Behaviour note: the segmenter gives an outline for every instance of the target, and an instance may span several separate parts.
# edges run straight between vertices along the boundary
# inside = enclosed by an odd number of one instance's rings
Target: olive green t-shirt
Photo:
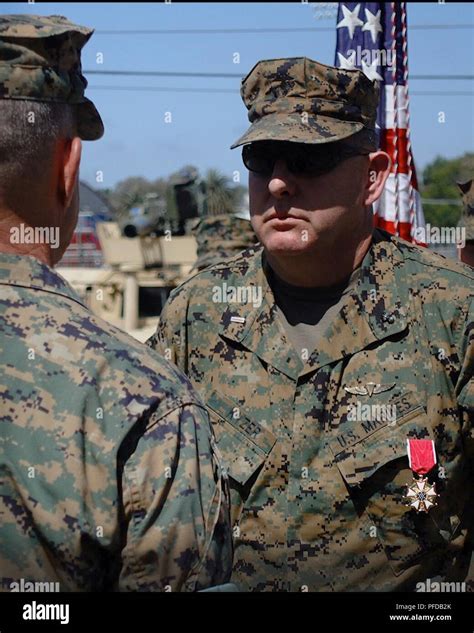
[[[309,355],[317,348],[318,342],[329,324],[340,310],[347,294],[353,290],[357,283],[360,275],[360,268],[356,268],[349,278],[336,285],[328,287],[302,287],[289,284],[284,281],[268,266],[267,271],[268,280],[273,292],[277,309],[277,316],[284,328],[287,336],[300,358],[305,350]]]

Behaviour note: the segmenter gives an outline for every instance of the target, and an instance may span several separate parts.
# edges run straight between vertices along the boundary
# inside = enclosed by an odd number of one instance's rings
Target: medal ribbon
[[[410,468],[416,473],[420,475],[424,475],[430,471],[436,464],[436,456],[434,442],[433,440],[407,439],[407,451],[409,459]]]

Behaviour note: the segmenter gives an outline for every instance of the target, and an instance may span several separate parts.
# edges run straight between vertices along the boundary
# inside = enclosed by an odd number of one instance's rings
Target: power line
[[[117,90],[143,92],[176,92],[181,93],[185,92],[198,93],[218,93],[239,95],[239,89],[225,88],[190,88],[168,87],[140,86],[135,87],[127,86],[116,86],[94,85],[89,85],[87,89],[108,90]],[[435,91],[430,91],[426,92],[422,91],[410,91],[410,95],[421,96],[474,96],[474,92],[462,91],[449,92]]]
[[[435,79],[438,80],[470,80],[474,79],[474,75],[412,75],[409,77],[410,79],[425,80]]]
[[[90,75],[95,74],[95,75],[134,76],[157,76],[180,77],[198,77],[227,78],[242,79],[244,75],[236,73],[219,73],[197,72],[151,71],[106,70],[86,70],[82,72],[86,75]]]
[[[423,198],[422,196],[421,200],[423,204],[430,205],[451,205],[462,206],[463,204],[462,200],[458,199],[446,199],[438,198],[440,199]]]
[[[239,89],[205,88],[181,88],[173,87],[175,88],[162,87],[142,86],[138,87],[122,86],[99,86],[89,85],[87,89],[112,90],[118,90],[144,92],[144,91],[157,92],[174,92],[213,93],[231,93],[235,95],[239,95]]]
[[[450,92],[434,91],[410,91],[410,95],[425,96],[474,96],[474,92],[464,91],[454,91]]]
[[[223,73],[201,72],[186,72],[164,71],[146,71],[124,70],[85,70],[83,74],[90,75],[134,76],[185,77],[228,78],[241,79],[245,76],[238,73]],[[418,80],[470,80],[474,79],[474,75],[411,75],[409,79]]]
[[[334,26],[326,27],[286,27],[280,28],[266,27],[244,28],[201,29],[130,29],[108,30],[95,30],[96,34],[109,35],[128,35],[132,34],[141,35],[181,35],[220,34],[234,34],[238,33],[243,34],[280,33],[327,32],[334,31]],[[474,24],[451,24],[447,25],[443,24],[418,24],[409,26],[409,30],[437,30],[458,29],[470,29],[474,28]]]

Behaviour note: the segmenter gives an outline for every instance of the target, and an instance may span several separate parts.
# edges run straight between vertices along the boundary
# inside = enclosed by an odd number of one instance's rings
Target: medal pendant
[[[436,500],[437,496],[435,485],[430,483],[427,478],[420,475],[419,479],[414,478],[412,484],[408,485],[406,496],[407,504],[418,512],[428,512],[432,507],[436,505]]]
[[[407,450],[410,467],[414,473],[418,475],[418,479],[414,478],[412,483],[408,484],[405,496],[406,503],[417,512],[428,512],[436,503],[437,494],[435,489],[435,485],[429,482],[426,475],[436,464],[436,454],[433,440],[408,438],[407,441]]]

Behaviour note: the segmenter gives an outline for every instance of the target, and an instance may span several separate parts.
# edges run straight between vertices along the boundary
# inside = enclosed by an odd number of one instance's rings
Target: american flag
[[[374,205],[375,225],[412,242],[423,243],[420,238],[424,233],[425,223],[410,140],[406,2],[373,2],[361,3],[339,3],[337,19],[337,40],[335,65],[344,68],[360,68],[370,79],[380,81],[380,101],[377,114],[377,129],[380,148],[388,153],[392,160],[392,168],[382,196]]]

